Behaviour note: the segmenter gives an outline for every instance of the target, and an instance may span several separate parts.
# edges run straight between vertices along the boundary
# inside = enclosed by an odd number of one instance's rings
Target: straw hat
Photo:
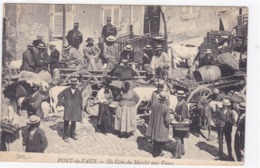
[[[154,50],[159,51],[157,50],[162,50],[163,49],[162,45],[159,45],[155,46]]]
[[[33,45],[32,44],[28,44],[27,47],[28,49],[32,49],[33,47]]]
[[[219,94],[220,92],[221,91],[217,88],[216,88],[212,91],[216,94]]]
[[[35,124],[40,122],[41,119],[39,119],[41,118],[36,115],[33,115],[31,116],[27,119],[27,123],[31,124]]]
[[[178,90],[176,94],[177,97],[186,97],[186,95],[184,91],[182,90]]]
[[[37,48],[42,49],[46,49],[46,48],[44,44],[39,44],[37,47]]]
[[[69,82],[69,84],[77,84],[78,83],[78,79],[76,77],[72,77]]]
[[[126,45],[124,48],[125,51],[132,51],[133,49],[134,48],[130,45]]]
[[[37,35],[37,39],[43,39],[43,36],[41,35]]]
[[[64,44],[63,47],[63,51],[70,49],[72,47],[68,44]]]
[[[151,45],[147,45],[143,48],[146,50],[152,50],[153,49]]]
[[[116,40],[117,39],[113,36],[111,35],[107,37],[106,40],[110,42],[115,42]]]
[[[230,100],[228,99],[223,99],[222,104],[224,106],[230,106],[231,104]]]
[[[52,43],[49,43],[49,47],[56,47],[56,45]]]
[[[243,110],[247,109],[246,108],[246,103],[245,102],[241,102],[237,105],[238,109]]]
[[[212,52],[212,50],[210,49],[206,49],[205,52],[207,54],[211,54]]]

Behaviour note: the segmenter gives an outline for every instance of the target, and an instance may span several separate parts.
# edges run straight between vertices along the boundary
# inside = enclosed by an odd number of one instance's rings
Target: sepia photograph
[[[103,164],[168,165],[243,165],[245,156],[246,118],[247,63],[248,35],[249,9],[245,6],[183,6],[161,5],[63,4],[3,3],[2,32],[2,68],[0,134],[0,162],[29,162]]]

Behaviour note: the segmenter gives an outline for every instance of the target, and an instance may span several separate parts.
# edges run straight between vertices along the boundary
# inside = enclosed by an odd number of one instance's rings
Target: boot
[[[69,127],[67,124],[68,123],[64,123],[64,128],[63,139],[65,142],[69,142],[68,136],[69,132],[68,133],[69,129],[68,131]]]
[[[78,140],[78,138],[76,136],[75,131],[76,127],[76,123],[74,122],[72,122],[71,125],[70,134],[70,138],[75,139],[73,140]]]

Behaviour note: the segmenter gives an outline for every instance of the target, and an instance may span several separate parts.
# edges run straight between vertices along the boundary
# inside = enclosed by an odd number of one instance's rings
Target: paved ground
[[[148,118],[143,118],[143,120],[139,120],[135,134],[131,137],[127,139],[125,138],[120,138],[115,135],[110,133],[105,135],[99,132],[96,128],[96,121],[97,109],[94,109],[92,115],[86,114],[83,117],[83,123],[77,123],[77,127],[76,132],[79,139],[76,141],[70,138],[70,143],[66,143],[62,140],[63,124],[62,114],[60,112],[59,114],[47,117],[42,121],[41,126],[44,129],[49,142],[48,147],[45,152],[48,153],[84,154],[91,155],[114,156],[124,156],[147,157],[152,157],[151,153],[152,147],[152,143],[147,140],[144,135],[145,133],[147,124],[145,122]],[[213,160],[218,154],[217,133],[214,131],[212,131],[212,141],[207,141],[203,136],[197,137],[191,133],[189,139],[185,139],[185,145],[186,153],[183,157],[183,159],[194,159]],[[170,140],[166,145],[164,149],[164,158],[171,158],[175,150],[175,140],[172,138]],[[224,153],[227,154],[226,146],[224,143]],[[172,131],[170,128],[170,138],[172,135]],[[207,135],[206,131],[202,132]],[[233,152],[234,158],[236,154]]]

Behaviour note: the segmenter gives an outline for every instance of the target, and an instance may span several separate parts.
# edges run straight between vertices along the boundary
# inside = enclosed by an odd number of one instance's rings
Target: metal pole
[[[63,40],[62,45],[63,43],[62,47],[63,49],[63,47],[66,42],[66,4],[64,4],[63,7]]]

